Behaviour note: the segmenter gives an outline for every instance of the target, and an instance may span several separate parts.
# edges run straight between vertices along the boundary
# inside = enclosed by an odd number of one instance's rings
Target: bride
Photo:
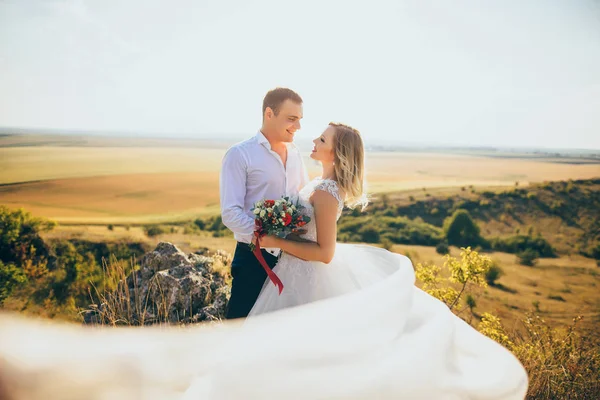
[[[341,244],[337,243],[337,222],[345,205],[351,208],[358,206],[366,207],[367,201],[363,191],[364,161],[364,152],[362,140],[358,131],[346,125],[330,123],[327,129],[313,141],[314,147],[310,157],[322,164],[322,176],[313,180],[300,191],[298,200],[311,220],[306,226],[306,232],[302,237],[302,241],[282,239],[274,236],[265,236],[259,241],[262,248],[279,248],[284,252],[273,270],[285,284],[285,289],[280,295],[274,286],[267,280],[249,316],[291,307],[351,292],[367,286],[384,278],[400,266],[397,255],[371,247]],[[382,261],[374,262],[382,257]]]
[[[413,266],[408,258],[376,247],[336,243],[336,224],[343,206],[364,206],[363,185],[363,146],[359,132],[345,125],[331,124],[316,140],[311,157],[323,164],[322,177],[313,181],[300,192],[299,199],[312,219],[302,242],[266,237],[261,239],[261,246],[281,248],[284,252],[274,270],[286,286],[282,294],[267,280],[247,320],[231,320],[215,325],[202,324],[188,328],[153,328],[93,329],[36,322],[0,315],[0,398],[19,399],[376,399],[492,399],[515,400],[524,398],[527,390],[527,375],[521,364],[507,349],[478,332],[451,312],[446,305],[416,287]]]
[[[347,125],[331,123],[315,141],[311,157],[322,164],[322,176],[312,181],[299,192],[299,201],[311,218],[302,241],[266,236],[260,239],[261,247],[282,249],[283,254],[273,270],[286,286],[282,293],[267,280],[230,352],[231,356],[222,364],[224,373],[200,377],[189,389],[187,398],[366,399],[376,398],[431,399],[524,399],[527,389],[527,375],[519,361],[505,348],[478,332],[451,312],[445,304],[415,287],[413,266],[407,257],[370,246],[336,243],[337,222],[344,206],[367,206],[363,191],[364,149],[360,133]]]

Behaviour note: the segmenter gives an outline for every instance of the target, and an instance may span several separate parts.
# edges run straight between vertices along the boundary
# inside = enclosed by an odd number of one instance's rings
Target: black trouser
[[[230,299],[227,307],[226,318],[229,319],[246,317],[252,308],[267,278],[267,274],[255,255],[251,251],[248,244],[238,242],[235,251],[231,266],[231,272],[233,279]],[[274,256],[262,249],[263,256],[268,265],[271,269],[276,265],[278,258]]]

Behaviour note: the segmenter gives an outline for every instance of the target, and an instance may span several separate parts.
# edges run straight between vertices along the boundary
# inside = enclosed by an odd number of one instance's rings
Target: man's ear
[[[264,117],[264,119],[270,119],[274,117],[275,116],[274,112],[270,107],[266,107]]]

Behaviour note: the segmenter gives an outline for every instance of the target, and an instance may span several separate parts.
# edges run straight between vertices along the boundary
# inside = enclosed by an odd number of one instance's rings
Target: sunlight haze
[[[600,3],[594,0],[564,1],[460,1],[444,2],[422,1],[319,1],[291,2],[269,1],[178,2],[156,1],[9,1],[0,1],[0,127],[117,132],[164,136],[244,138],[254,134],[260,126],[262,98],[271,87],[288,86],[304,97],[303,138],[318,135],[330,120],[353,125],[363,133],[366,143],[489,146],[505,146],[600,149]]]

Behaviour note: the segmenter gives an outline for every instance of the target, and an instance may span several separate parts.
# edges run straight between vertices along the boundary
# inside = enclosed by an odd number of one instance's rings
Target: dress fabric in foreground
[[[283,255],[275,269],[286,287],[280,297],[271,282],[266,283],[248,319],[180,327],[95,328],[76,326],[0,313],[0,398],[36,400],[69,399],[103,400],[138,399],[158,400],[205,399],[406,399],[441,400],[468,399],[520,400],[525,397],[528,381],[524,368],[508,350],[478,332],[456,316],[441,302],[415,287],[413,266],[407,257],[370,246],[338,244],[332,263],[306,262],[287,255]],[[314,216],[308,199],[315,187],[338,197],[335,182],[316,180],[299,194],[308,214]],[[307,238],[316,239],[315,226],[313,221],[307,225]]]
[[[338,243],[334,258],[329,264],[302,260],[284,253],[274,269],[286,287],[280,296],[276,287],[268,280],[234,344],[230,348],[231,358],[222,363],[222,371],[218,374],[201,377],[191,387],[186,398],[356,399],[524,399],[527,388],[527,374],[515,356],[501,345],[481,334],[450,311],[446,305],[416,287],[413,266],[407,257],[371,246]],[[316,227],[313,208],[308,200],[314,190],[326,190],[339,200],[338,219],[343,206],[334,181],[316,179],[300,192],[299,200],[311,218],[305,238],[316,241]]]

